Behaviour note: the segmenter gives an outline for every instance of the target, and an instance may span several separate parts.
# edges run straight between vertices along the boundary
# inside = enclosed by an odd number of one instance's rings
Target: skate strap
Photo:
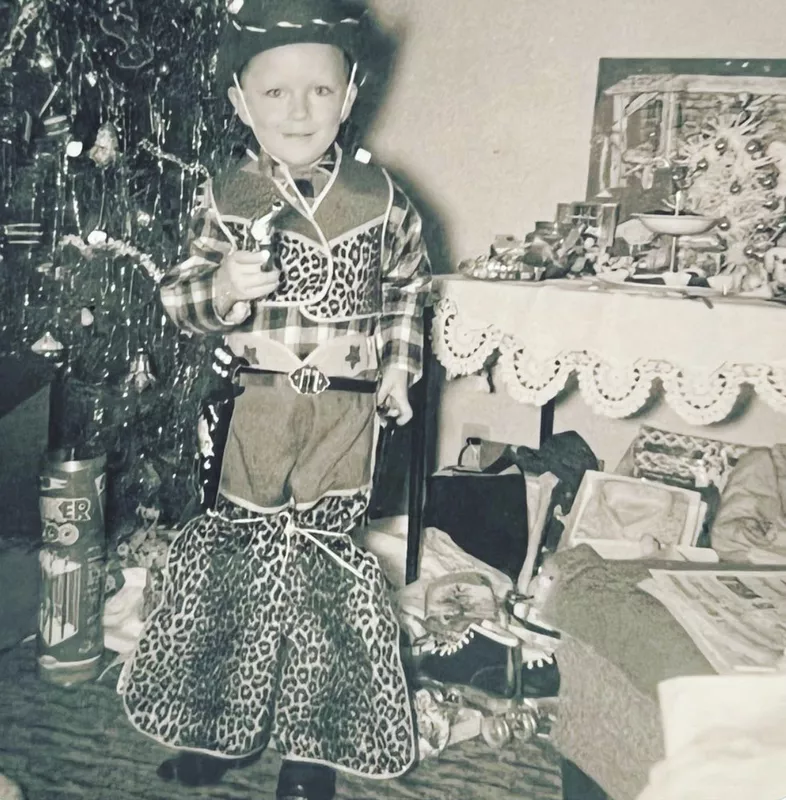
[[[299,534],[306,538],[328,555],[341,566],[349,571],[361,580],[365,580],[365,576],[358,570],[342,558],[329,547],[322,539],[324,536],[337,537],[344,537],[349,535],[347,534],[299,528],[290,523],[285,530],[288,540],[288,544],[291,544],[293,535]]]
[[[340,565],[361,580],[365,580],[365,576],[361,572],[346,561],[338,554],[332,550],[324,540],[326,538],[349,537],[348,533],[340,533],[321,530],[300,528],[290,520],[283,531],[287,539],[287,546],[286,561],[288,561],[293,539],[299,534],[311,542]],[[252,524],[263,520],[269,515],[263,515],[240,519],[233,519],[232,522],[238,524]],[[207,511],[206,515],[228,519],[218,511]]]

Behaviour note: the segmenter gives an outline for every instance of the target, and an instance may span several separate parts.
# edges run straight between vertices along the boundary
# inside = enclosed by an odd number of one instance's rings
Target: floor
[[[209,798],[240,800],[273,799],[279,758],[269,753],[248,769],[231,771],[219,786],[196,790],[163,783],[155,774],[156,766],[168,755],[165,749],[130,729],[113,686],[116,670],[99,683],[68,690],[42,683],[36,676],[34,642],[20,643],[35,628],[37,560],[30,531],[37,530],[37,496],[35,486],[38,456],[45,446],[47,398],[43,392],[20,404],[14,413],[0,416],[0,501],[4,510],[4,522],[0,530],[0,772],[21,784],[28,800],[171,800]],[[378,782],[340,776],[337,800],[379,800],[386,798],[436,800],[558,800],[562,797],[559,758],[545,743],[537,742],[518,744],[515,750],[495,751],[480,738],[448,749],[439,759],[427,761],[400,780]]]
[[[219,786],[199,790],[185,789],[159,781],[154,768],[168,755],[165,749],[130,729],[113,686],[115,673],[110,673],[101,684],[88,684],[70,690],[42,683],[35,674],[35,650],[33,642],[15,647],[0,656],[0,771],[21,784],[28,800],[176,800],[183,798],[222,798],[229,800],[273,798],[279,758],[271,753],[249,768],[230,772]],[[338,800],[379,800],[387,798],[442,800],[560,800],[561,782],[557,756],[542,742],[519,744],[515,750],[494,751],[480,738],[448,749],[439,760],[425,762],[402,779],[382,782],[340,777]]]

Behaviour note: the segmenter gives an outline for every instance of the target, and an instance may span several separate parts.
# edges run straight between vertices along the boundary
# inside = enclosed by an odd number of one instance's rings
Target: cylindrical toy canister
[[[43,529],[43,543],[40,551],[41,587],[39,611],[38,650],[39,675],[49,682],[66,685],[84,682],[97,677],[103,652],[103,629],[102,622],[106,549],[105,528],[106,474],[106,456],[78,460],[67,460],[63,453],[53,452],[46,457],[40,480],[40,511]]]

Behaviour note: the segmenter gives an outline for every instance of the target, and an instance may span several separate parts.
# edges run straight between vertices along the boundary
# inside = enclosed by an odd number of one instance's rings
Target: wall
[[[752,3],[726,0],[607,0],[588,4],[572,0],[376,0],[373,4],[381,22],[399,42],[396,70],[368,140],[373,152],[400,173],[426,211],[436,270],[451,271],[460,259],[482,254],[496,233],[525,234],[537,219],[553,219],[556,203],[584,197],[598,58],[604,57],[785,57],[786,7],[781,0],[758,0]],[[460,382],[448,386],[442,403],[440,462],[453,460],[464,420],[477,420],[498,437],[534,445],[538,430],[535,410],[522,408],[503,396],[482,397]],[[575,395],[558,407],[557,429],[577,428],[608,463],[613,465],[642,419],[617,422],[591,416]],[[765,443],[786,438],[786,419],[754,402],[743,419],[715,430],[719,438]],[[660,405],[645,421],[677,429],[687,428]]]

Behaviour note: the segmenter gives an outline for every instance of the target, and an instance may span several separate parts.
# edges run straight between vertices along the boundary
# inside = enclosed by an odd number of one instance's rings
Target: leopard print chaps
[[[368,503],[366,494],[325,497],[306,512],[292,508],[277,514],[250,516],[251,512],[222,500],[216,513],[193,519],[171,546],[163,602],[150,618],[133,657],[124,667],[119,686],[130,721],[140,731],[166,745],[238,759],[272,744],[283,757],[320,763],[360,775],[382,778],[403,774],[415,760],[412,711],[399,651],[399,630],[390,603],[386,582],[376,557],[355,545],[348,534]]]

